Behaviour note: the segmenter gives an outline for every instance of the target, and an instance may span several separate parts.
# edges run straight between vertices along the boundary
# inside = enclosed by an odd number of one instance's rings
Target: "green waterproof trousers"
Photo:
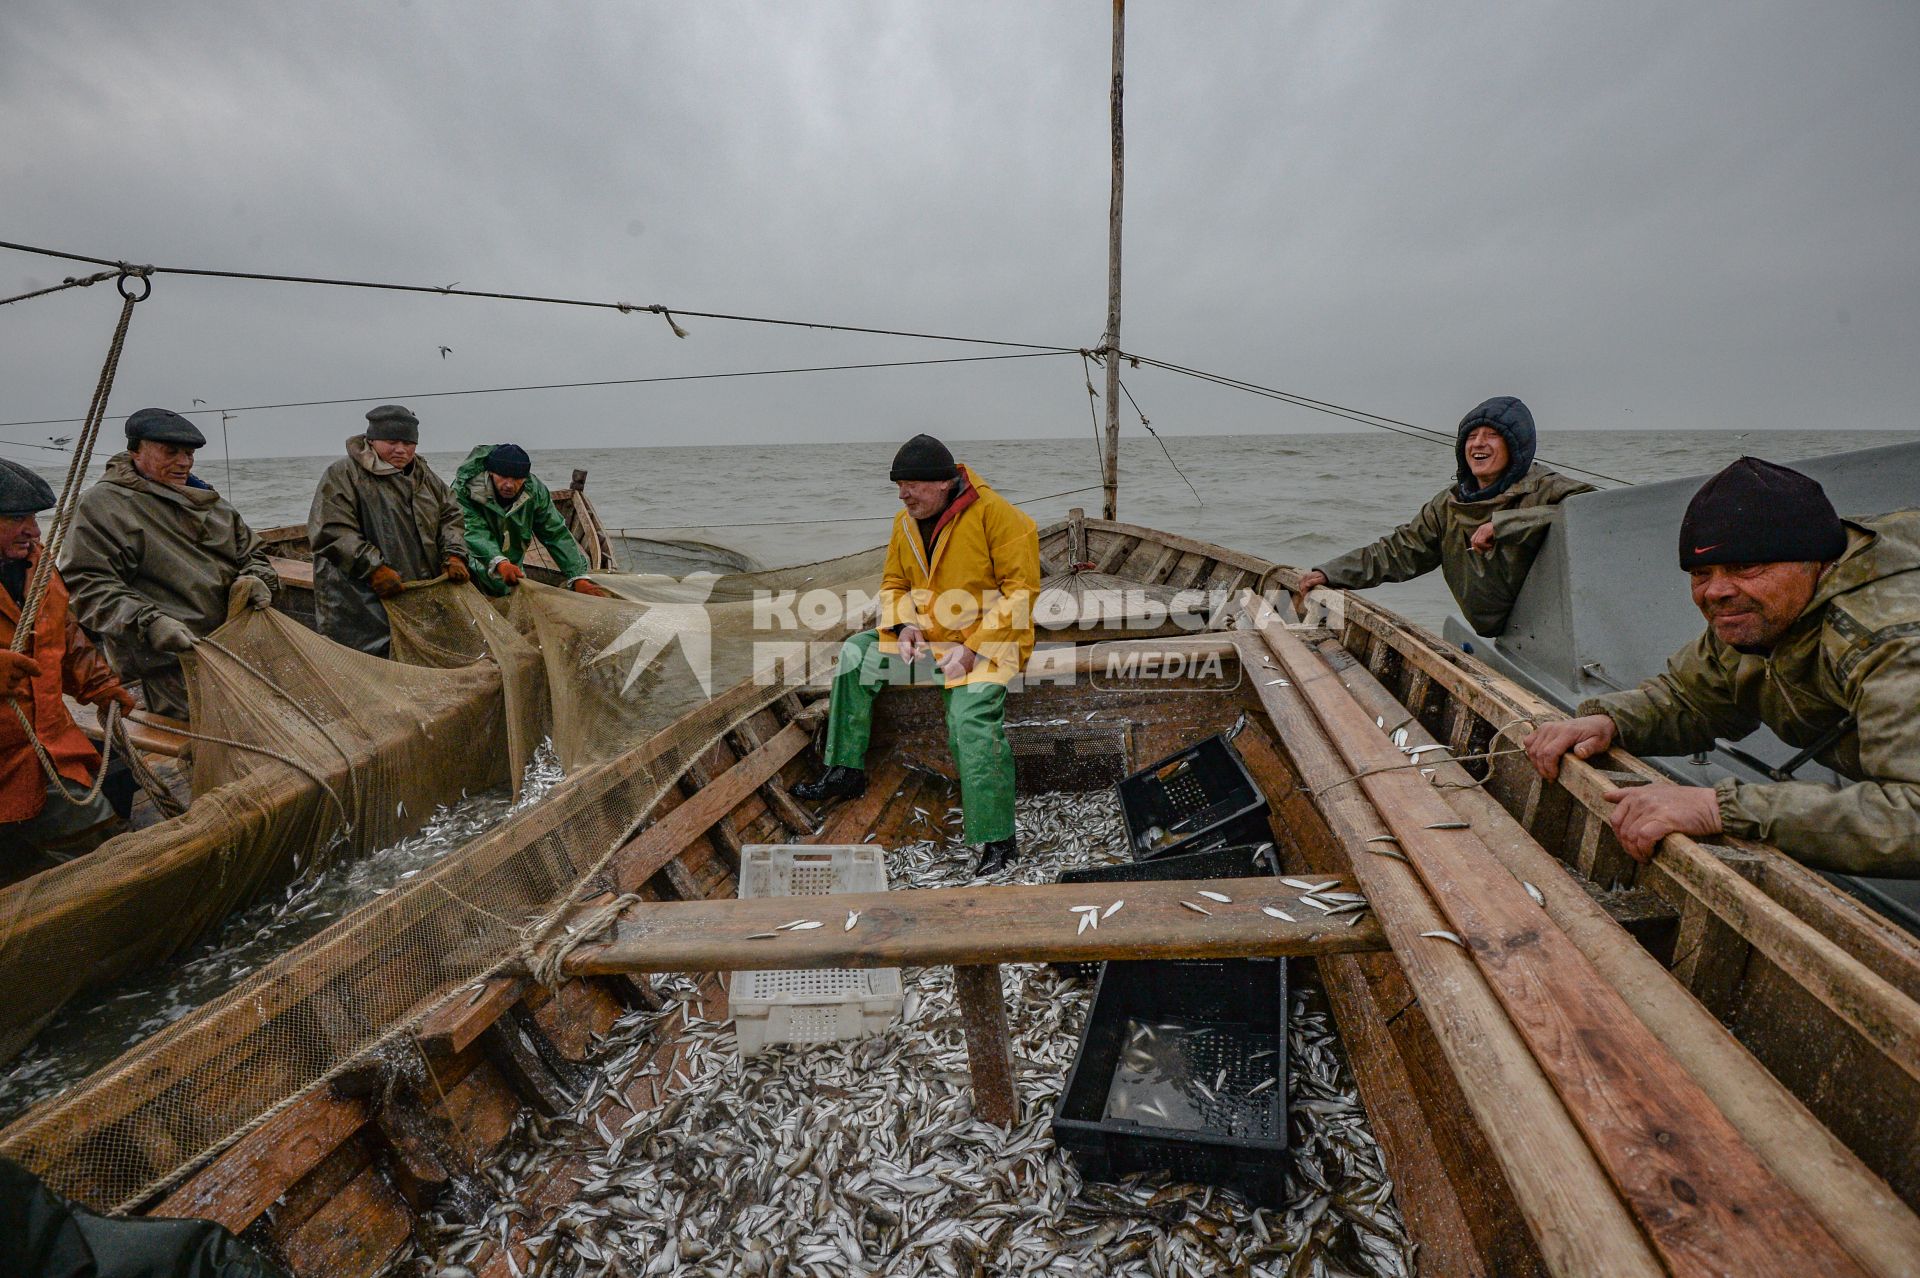
[[[1015,773],[1012,752],[1004,727],[1006,688],[1001,684],[980,682],[942,690],[950,747],[960,779],[964,813],[963,836],[968,843],[986,843],[1012,837],[1015,831]],[[877,632],[868,630],[848,638],[841,648],[832,687],[825,754],[826,765],[863,769],[870,738],[874,700],[886,685],[910,683],[912,672],[902,661],[879,650]]]

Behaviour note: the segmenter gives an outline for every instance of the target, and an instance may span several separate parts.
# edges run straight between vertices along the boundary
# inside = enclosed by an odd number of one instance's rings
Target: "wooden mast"
[[[1123,67],[1125,0],[1113,0],[1112,70],[1110,96],[1112,177],[1109,225],[1109,265],[1107,326],[1103,341],[1106,374],[1105,387],[1106,419],[1103,461],[1104,519],[1117,520],[1119,356],[1121,313],[1121,246],[1124,162],[1123,157]]]

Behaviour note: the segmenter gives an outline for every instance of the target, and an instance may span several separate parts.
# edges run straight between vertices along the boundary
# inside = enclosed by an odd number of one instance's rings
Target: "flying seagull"
[[[443,360],[451,353],[451,346],[439,345],[438,349]]]

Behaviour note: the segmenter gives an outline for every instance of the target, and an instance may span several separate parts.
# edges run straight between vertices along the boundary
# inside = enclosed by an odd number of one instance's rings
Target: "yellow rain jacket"
[[[980,658],[968,675],[948,686],[989,682],[1003,685],[1023,669],[1035,645],[1033,606],[1041,576],[1036,522],[997,494],[962,463],[959,468],[965,485],[939,521],[930,562],[916,521],[904,509],[895,517],[881,585],[879,634],[882,653],[898,655],[897,630],[906,624],[917,625],[935,645],[964,644]]]

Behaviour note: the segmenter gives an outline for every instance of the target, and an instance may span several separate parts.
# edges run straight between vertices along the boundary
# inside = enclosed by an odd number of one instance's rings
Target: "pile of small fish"
[[[840,1044],[774,1048],[740,1061],[731,1024],[701,1018],[697,985],[687,976],[656,979],[664,1010],[631,1012],[602,1040],[599,1067],[572,1114],[553,1124],[529,1120],[489,1174],[494,1199],[461,1213],[450,1203],[428,1232],[440,1241],[416,1260],[423,1274],[460,1278],[479,1270],[510,1236],[526,1246],[527,1262],[510,1252],[510,1272],[564,1278],[660,1278],[667,1275],[794,1275],[1193,1274],[1406,1278],[1415,1268],[1382,1163],[1324,1013],[1299,1005],[1291,1032],[1295,1154],[1286,1206],[1255,1209],[1229,1191],[1138,1176],[1113,1185],[1086,1183],[1051,1140],[1051,1115],[1076,1050],[1091,990],[1044,967],[1003,968],[1020,1122],[1009,1132],[974,1119],[965,1040],[949,967],[904,970],[908,1006],[901,1023],[882,1035]],[[1062,868],[1121,859],[1125,833],[1111,792],[1023,798],[1017,816],[1024,855],[1002,881],[1051,882]],[[889,853],[896,887],[968,883],[968,850],[932,839]],[[560,1166],[579,1186],[558,1214],[537,1224],[525,1201]],[[630,1117],[606,1101],[651,1075],[664,1101]],[[662,1041],[682,1045],[670,1065],[655,1063]]]

